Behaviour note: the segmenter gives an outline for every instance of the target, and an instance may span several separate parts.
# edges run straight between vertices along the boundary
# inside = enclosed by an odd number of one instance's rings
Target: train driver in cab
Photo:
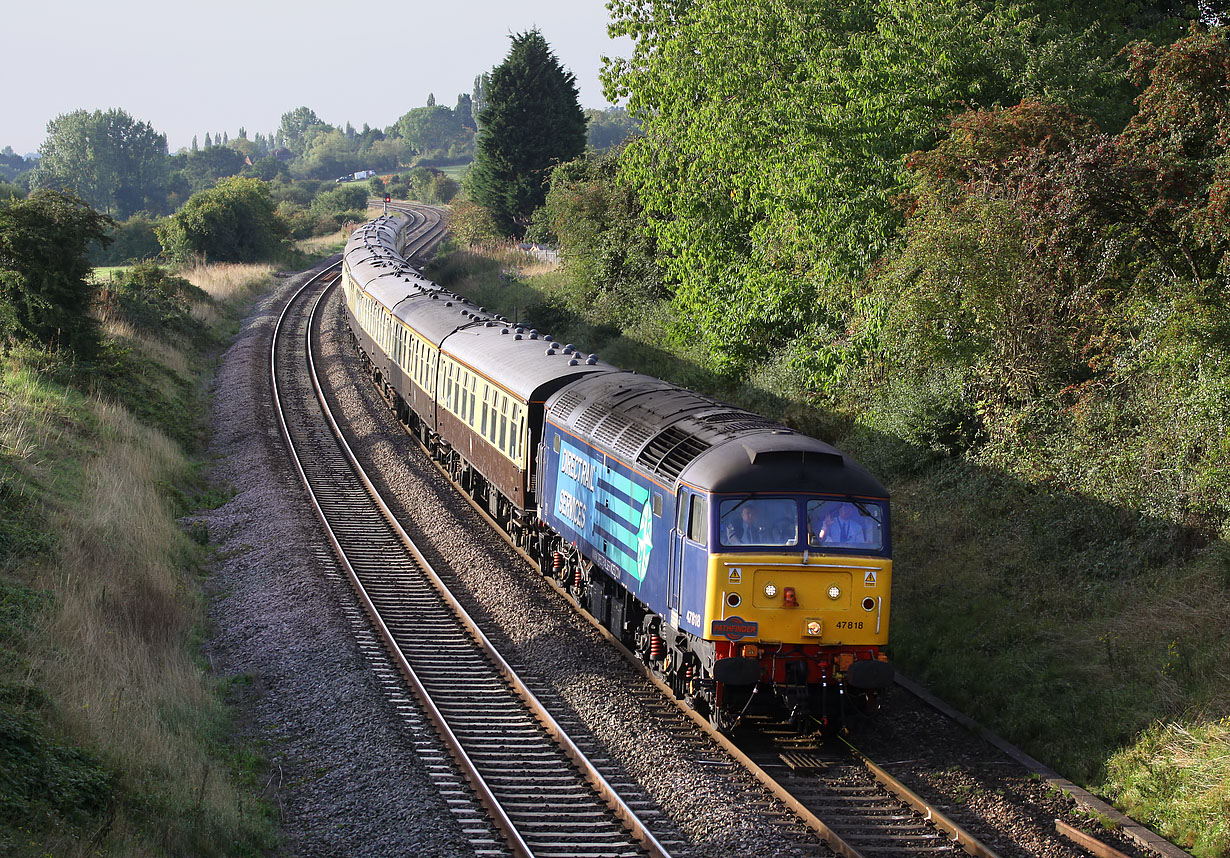
[[[728,546],[779,546],[796,544],[797,526],[795,519],[797,507],[792,499],[728,501],[722,504],[722,543]]]

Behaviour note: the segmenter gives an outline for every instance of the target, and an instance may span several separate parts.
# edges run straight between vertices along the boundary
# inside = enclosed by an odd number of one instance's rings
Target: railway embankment
[[[1033,449],[1024,444],[1017,457],[944,453],[855,410],[827,404],[797,387],[786,355],[771,356],[758,371],[736,384],[707,367],[699,352],[671,334],[669,306],[591,294],[573,284],[563,271],[513,252],[489,254],[454,253],[438,257],[427,275],[485,307],[536,326],[622,367],[659,376],[784,421],[850,452],[889,484],[892,493],[895,576],[891,659],[900,669],[1028,753],[1204,858],[1230,854],[1224,811],[1230,788],[1227,684],[1224,666],[1230,658],[1230,639],[1211,630],[1230,627],[1230,543],[1206,527],[1149,511],[1149,506],[1065,487],[1048,466],[1066,458],[1102,456],[1108,467],[1183,468],[1182,462],[1126,463],[1113,451],[1060,454],[1045,447],[1063,442],[1039,429]]]
[[[260,799],[265,773],[251,751],[231,741],[234,725],[226,700],[243,691],[243,677],[220,683],[199,650],[208,625],[201,579],[210,556],[208,531],[183,519],[190,511],[222,503],[229,491],[205,480],[209,381],[217,355],[257,297],[284,282],[267,266],[210,266],[179,277],[155,266],[140,266],[108,282],[95,315],[100,333],[98,352],[87,356],[10,346],[0,358],[0,821],[0,852],[9,855],[215,855],[258,852],[274,843],[275,807]]]

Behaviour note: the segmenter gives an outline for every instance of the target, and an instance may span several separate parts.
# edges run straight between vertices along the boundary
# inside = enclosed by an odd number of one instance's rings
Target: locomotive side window
[[[798,544],[799,503],[793,498],[742,498],[723,500],[719,507],[722,544],[729,546],[793,546]]]
[[[808,544],[814,547],[858,548],[868,550],[880,550],[883,546],[883,511],[881,506],[874,502],[822,500],[812,500],[807,503]]]
[[[707,505],[705,497],[698,495],[692,495],[690,505],[690,511],[686,536],[691,540],[706,545],[708,541],[707,528]]]

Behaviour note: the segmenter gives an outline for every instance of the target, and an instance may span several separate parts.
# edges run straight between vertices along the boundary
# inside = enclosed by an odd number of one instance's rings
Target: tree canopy
[[[282,115],[277,137],[279,142],[297,155],[303,154],[316,134],[328,130],[329,126],[318,117],[313,110],[304,105]]]
[[[470,96],[464,96],[464,103],[459,97],[459,105],[465,108],[464,116],[457,111],[440,105],[431,105],[411,110],[402,115],[394,126],[394,130],[415,153],[437,159],[454,157],[467,154],[473,139],[472,120],[469,111]]]
[[[964,107],[1010,106],[1029,96],[1080,109],[1108,128],[1121,127],[1131,110],[1128,83],[1115,57],[1130,38],[1174,23],[1139,7],[1110,1],[1074,5],[1053,0],[915,3],[911,0],[810,0],[801,4],[779,0],[615,0],[611,32],[634,39],[632,58],[610,61],[603,75],[610,97],[624,97],[646,132],[630,142],[620,175],[637,188],[676,291],[682,332],[700,336],[719,367],[735,370],[808,329],[842,330],[852,286],[891,245],[902,221],[892,202],[906,186],[904,155],[936,145],[948,116]]]
[[[533,213],[544,202],[551,166],[574,159],[584,152],[586,141],[586,119],[579,105],[575,76],[564,70],[539,31],[534,30],[511,37],[512,47],[504,62],[493,70],[483,86],[476,159],[470,175],[468,188],[474,200],[490,209],[499,230],[505,235],[522,236]]]
[[[40,150],[41,158],[34,176],[34,187],[71,191],[96,209],[121,218],[142,210],[160,212],[164,207],[168,172],[166,138],[147,123],[136,121],[123,110],[112,109],[105,112],[80,110],[59,116],[48,124],[48,135]]]

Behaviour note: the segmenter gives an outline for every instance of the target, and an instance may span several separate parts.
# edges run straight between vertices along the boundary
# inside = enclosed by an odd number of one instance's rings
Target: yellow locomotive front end
[[[836,720],[830,710],[847,706],[852,695],[863,705],[875,700],[875,692],[892,681],[893,671],[882,650],[888,641],[892,566],[887,527],[887,505],[882,499],[846,497],[747,496],[716,499],[718,539],[710,552],[704,626],[716,650],[715,676],[721,685],[720,709],[744,711],[758,694],[762,700],[822,723]]]
[[[804,561],[797,555],[766,554],[716,554],[711,557],[710,584],[705,627],[710,629],[735,614],[758,625],[754,642],[766,649],[779,644],[812,644],[831,647],[880,646],[887,644],[892,560],[884,557],[852,557],[813,553]]]

